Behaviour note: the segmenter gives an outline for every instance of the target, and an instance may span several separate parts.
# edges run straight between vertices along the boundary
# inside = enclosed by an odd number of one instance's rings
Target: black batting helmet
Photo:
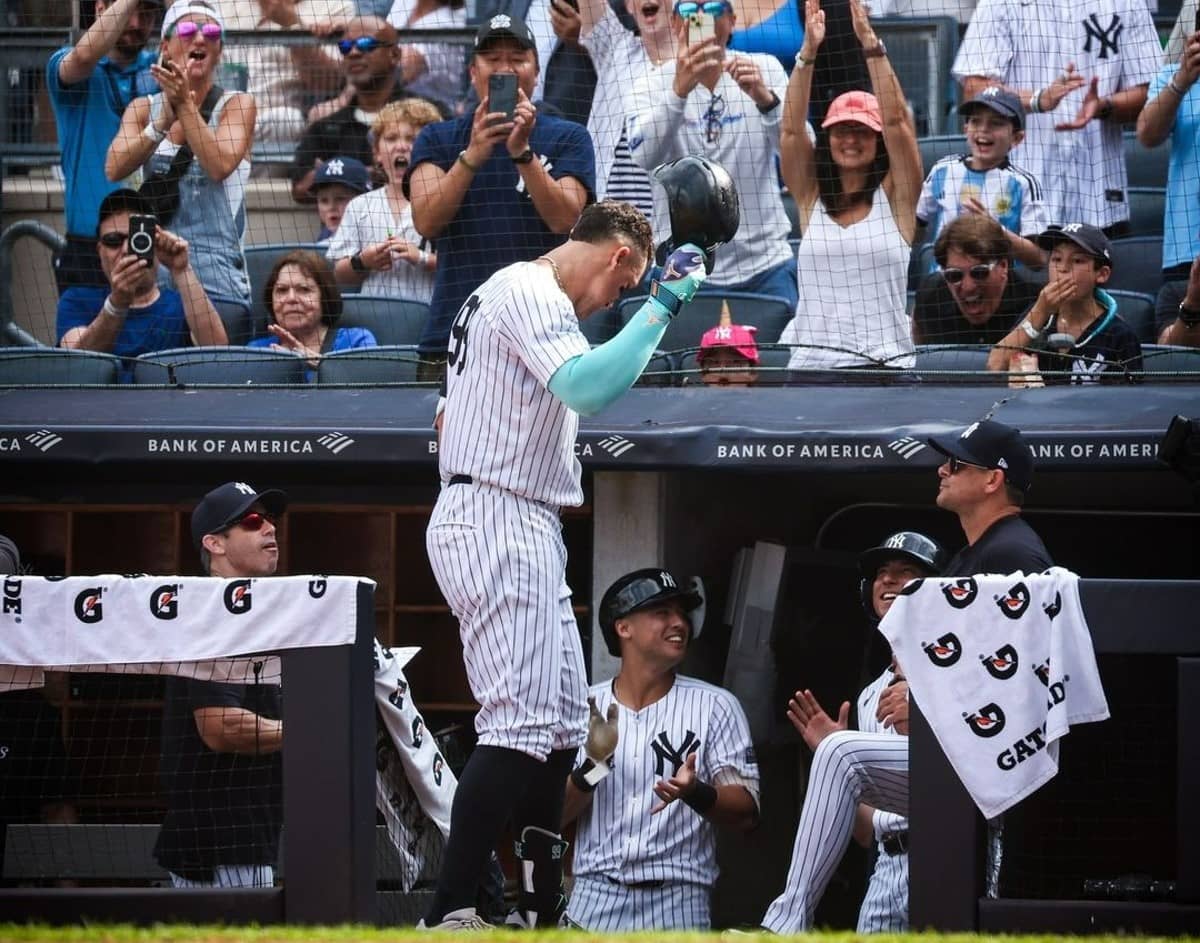
[[[703,624],[704,595],[699,579],[694,577],[685,585],[680,585],[669,572],[659,568],[647,568],[634,571],[619,578],[604,592],[599,609],[599,622],[609,653],[619,658],[620,649],[615,627],[616,621],[644,608],[669,600],[677,601],[689,618],[692,640],[699,635]]]
[[[712,272],[716,249],[721,245],[730,241],[738,229],[740,221],[740,206],[738,193],[730,175],[721,165],[699,156],[688,156],[658,166],[650,175],[666,192],[671,228],[671,238],[658,248],[657,258],[661,266],[673,250],[689,242],[704,250],[707,271]]]
[[[863,607],[870,619],[877,620],[872,599],[872,584],[879,567],[888,561],[900,559],[918,566],[929,576],[935,576],[940,574],[946,562],[944,550],[935,540],[921,533],[912,531],[899,531],[888,536],[880,545],[864,551],[859,557],[859,566],[862,577],[860,584],[860,595]]]

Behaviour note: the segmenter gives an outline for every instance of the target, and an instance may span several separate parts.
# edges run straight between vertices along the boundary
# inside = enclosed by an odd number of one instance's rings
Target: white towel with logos
[[[1013,806],[1053,777],[1058,771],[1058,741],[1073,724],[1100,721],[1110,716],[1079,596],[1077,575],[1057,566],[1043,573],[920,579],[907,585],[880,624],[916,699],[949,761],[984,816],[991,818]]]

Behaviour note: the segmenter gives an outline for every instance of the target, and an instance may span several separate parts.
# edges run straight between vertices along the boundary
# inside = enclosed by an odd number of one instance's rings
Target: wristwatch
[[[868,59],[873,58],[881,58],[887,56],[887,50],[883,41],[879,40],[875,46],[868,48],[864,48],[862,52],[864,58]]]
[[[1181,300],[1178,309],[1178,316],[1180,321],[1187,327],[1194,327],[1200,324],[1200,310],[1190,309],[1185,306],[1184,300]]]
[[[1114,108],[1113,104],[1110,98],[1104,98],[1096,111],[1095,118],[1098,120],[1106,120],[1112,115]]]
[[[511,158],[511,159],[514,164],[526,164],[531,163],[534,157],[534,153],[531,148],[526,148],[521,154]]]
[[[361,256],[361,252],[356,252],[349,259],[352,270],[358,273],[366,273],[368,269]]]
[[[762,114],[767,114],[774,110],[780,103],[780,99],[776,93],[772,90],[771,95],[771,99],[766,105],[756,105],[757,110]]]

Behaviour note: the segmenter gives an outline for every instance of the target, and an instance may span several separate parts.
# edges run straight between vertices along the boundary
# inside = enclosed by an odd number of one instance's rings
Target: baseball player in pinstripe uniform
[[[763,925],[780,933],[811,926],[812,913],[844,849],[851,815],[853,837],[866,847],[875,846],[877,857],[858,919],[858,933],[907,931],[908,927],[908,823],[904,815],[874,807],[867,801],[859,801],[856,808],[843,804],[835,820],[839,838],[836,854],[827,856],[814,868],[814,853],[829,835],[807,834],[805,820],[814,821],[807,795],[785,890],[772,904]],[[876,626],[891,607],[900,589],[911,580],[939,574],[945,558],[941,546],[921,533],[903,531],[890,535],[881,545],[864,552],[859,558],[861,602],[870,622]],[[858,729],[868,736],[858,738],[860,746],[872,748],[884,764],[891,752],[902,757],[907,774],[908,690],[893,661],[879,676],[862,690],[857,701]],[[814,753],[830,734],[848,730],[849,702],[842,703],[837,720],[830,717],[807,689],[796,693],[788,707],[788,717]],[[837,779],[824,777],[814,759],[809,795],[842,788]],[[903,791],[907,797],[907,775]]]
[[[482,922],[472,906],[479,878],[505,825],[511,820],[522,865],[522,890],[517,919],[526,925],[555,925],[566,906],[560,889],[564,843],[558,835],[565,784],[587,724],[585,667],[566,574],[558,508],[583,503],[579,463],[574,454],[579,415],[598,411],[626,391],[644,369],[670,321],[702,284],[712,243],[684,244],[673,252],[646,302],[611,341],[590,350],[578,320],[609,305],[641,279],[653,248],[646,218],[627,204],[605,201],[585,208],[566,243],[537,260],[504,267],[471,294],[455,318],[451,332],[439,464],[442,487],[427,532],[427,549],[438,584],[458,621],[468,679],[480,709],[475,720],[479,740],[460,778],[452,811],[451,830],[433,902],[423,924],[451,929],[477,926]]]
[[[606,592],[600,605],[600,624],[609,651],[623,660],[616,678],[591,687],[589,736],[566,788],[565,822],[579,816],[574,863],[575,878],[569,906],[570,921],[592,931],[709,929],[709,895],[718,873],[715,856],[715,826],[749,829],[758,819],[759,780],[746,715],[732,693],[676,672],[690,641],[703,627],[703,599],[697,583],[682,587],[668,571],[652,568],[635,571],[618,579]]]

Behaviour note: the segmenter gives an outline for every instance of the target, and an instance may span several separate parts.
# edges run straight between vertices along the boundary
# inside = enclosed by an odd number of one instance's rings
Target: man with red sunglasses
[[[283,733],[279,684],[241,685],[171,677],[165,683],[160,766],[168,807],[155,848],[155,858],[169,873],[174,887],[272,887],[282,818],[281,794]],[[239,583],[274,575],[279,561],[275,521],[286,509],[286,496],[278,490],[259,491],[244,482],[229,482],[209,492],[196,507],[191,518],[192,536],[206,574],[231,580],[227,606],[237,605]]]

